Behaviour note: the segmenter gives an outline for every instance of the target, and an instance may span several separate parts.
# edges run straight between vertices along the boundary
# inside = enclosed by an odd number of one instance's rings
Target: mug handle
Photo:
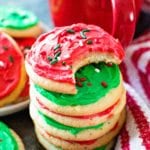
[[[135,0],[128,0],[124,1],[120,0],[110,0],[112,9],[112,14],[113,18],[112,23],[112,31],[111,35],[118,38],[125,48],[129,43],[130,43],[133,37],[135,31],[135,27],[137,18],[136,13],[136,9]],[[125,13],[124,11],[125,9]],[[123,15],[125,16],[122,16]]]

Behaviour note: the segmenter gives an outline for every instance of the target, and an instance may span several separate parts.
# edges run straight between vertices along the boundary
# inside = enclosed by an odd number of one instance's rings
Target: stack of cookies
[[[58,149],[69,150],[81,150],[85,149],[89,150],[96,149],[109,149],[115,136],[117,135],[123,124],[125,119],[125,113],[126,95],[121,74],[118,66],[124,57],[124,51],[118,40],[115,39],[99,27],[93,25],[79,24],[75,24],[70,26],[56,28],[51,31],[40,36],[33,45],[31,51],[28,51],[25,64],[27,72],[30,78],[30,96],[31,100],[30,107],[30,114],[35,126],[36,134],[40,143],[48,150]]]

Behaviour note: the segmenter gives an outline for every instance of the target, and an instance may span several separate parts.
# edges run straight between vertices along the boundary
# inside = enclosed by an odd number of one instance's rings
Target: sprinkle
[[[81,37],[84,39],[86,39],[87,38],[85,34],[85,32],[90,32],[90,30],[88,29],[83,29],[80,33]]]
[[[91,86],[93,85],[89,82],[88,81],[87,86]]]
[[[55,58],[59,57],[61,55],[61,51],[59,51],[55,54]]]
[[[63,66],[66,66],[66,62],[64,60],[62,63]]]
[[[78,83],[79,79],[78,76],[77,78],[76,76],[75,78]]]
[[[83,86],[81,82],[76,82],[76,85],[80,87],[82,87]]]
[[[71,34],[74,34],[76,32],[72,29],[67,29],[66,31]]]
[[[110,67],[114,64],[110,62],[106,64],[106,65]]]
[[[51,60],[50,64],[52,65],[58,62],[58,59],[55,58]]]
[[[93,44],[93,41],[92,40],[88,40],[85,42],[89,45]]]
[[[6,46],[2,46],[2,47],[6,52],[8,49],[8,47]]]
[[[97,68],[95,68],[95,72],[99,73],[101,71]]]
[[[53,58],[49,56],[47,57],[48,61],[52,61]]]
[[[54,50],[56,50],[60,48],[60,44],[57,44],[54,48]]]
[[[101,84],[105,89],[107,87],[107,83],[103,81],[102,80]]]
[[[86,81],[86,78],[82,77],[83,78],[79,78],[79,81],[82,82]]]
[[[14,59],[11,55],[8,57],[9,61],[13,63],[14,61]]]

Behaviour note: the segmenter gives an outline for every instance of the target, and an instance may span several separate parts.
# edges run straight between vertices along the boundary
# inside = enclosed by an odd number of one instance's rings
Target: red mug
[[[137,17],[139,13],[141,5],[143,0],[49,0],[50,8],[53,21],[55,26],[63,26],[81,22],[89,24],[95,24],[100,26],[116,38],[118,38],[124,47],[127,46],[132,39],[134,34]]]

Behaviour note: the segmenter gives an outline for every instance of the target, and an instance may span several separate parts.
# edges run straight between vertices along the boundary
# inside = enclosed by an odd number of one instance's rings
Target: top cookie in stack
[[[30,114],[35,125],[37,135],[39,140],[46,149],[50,149],[50,145],[54,145],[63,149],[91,149],[107,147],[107,145],[119,131],[125,119],[125,109],[126,97],[121,74],[118,66],[124,57],[124,51],[118,40],[115,39],[99,27],[93,25],[79,24],[75,24],[73,25],[64,27],[56,28],[51,31],[40,36],[32,47],[31,51],[27,54],[26,61],[26,68],[31,80],[30,95],[31,100],[30,109]]]

